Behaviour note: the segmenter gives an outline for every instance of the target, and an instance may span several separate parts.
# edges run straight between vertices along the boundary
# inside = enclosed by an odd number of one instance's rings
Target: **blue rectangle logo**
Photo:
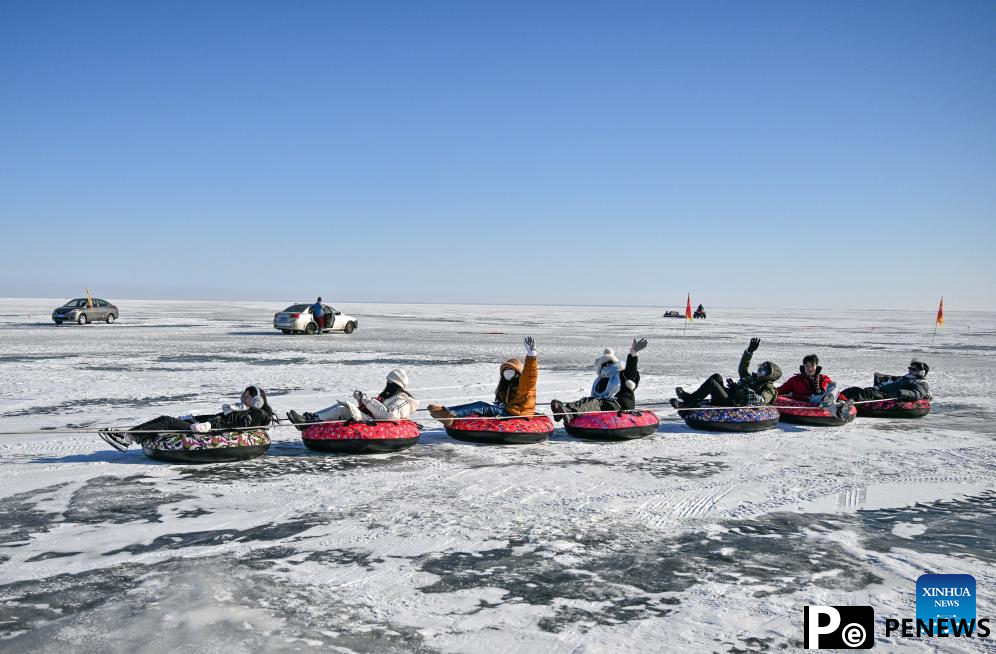
[[[972,575],[962,574],[924,574],[917,579],[916,586],[917,597],[916,602],[916,617],[926,624],[932,619],[936,624],[938,619],[943,618],[956,621],[964,620],[969,623],[977,618],[976,605],[976,580]]]

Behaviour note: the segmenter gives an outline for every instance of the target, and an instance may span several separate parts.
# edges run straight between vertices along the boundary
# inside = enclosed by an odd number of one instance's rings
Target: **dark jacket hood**
[[[766,366],[769,372],[766,376],[758,376],[758,380],[761,381],[772,383],[778,380],[782,374],[780,367],[776,364],[770,361],[765,361],[762,365]]]

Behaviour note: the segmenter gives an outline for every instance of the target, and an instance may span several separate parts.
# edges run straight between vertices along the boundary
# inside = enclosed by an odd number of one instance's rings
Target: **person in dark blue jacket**
[[[322,298],[319,296],[316,301],[312,306],[312,310],[315,321],[318,328],[317,332],[320,333],[325,327],[325,319],[322,302]]]
[[[925,363],[914,359],[909,364],[907,374],[902,376],[893,376],[874,372],[873,387],[850,387],[841,392],[840,395],[856,402],[893,399],[906,402],[932,399],[925,379],[930,367]]]

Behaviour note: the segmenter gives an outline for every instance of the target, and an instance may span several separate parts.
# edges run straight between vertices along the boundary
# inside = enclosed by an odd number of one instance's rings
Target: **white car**
[[[319,332],[318,325],[313,315],[313,304],[305,304],[293,304],[283,311],[275,314],[273,324],[275,329],[280,329],[284,334],[299,333],[314,334]],[[321,332],[340,331],[348,334],[353,332],[358,325],[358,320],[350,316],[343,314],[332,307],[323,304],[323,316],[325,320],[325,325]]]

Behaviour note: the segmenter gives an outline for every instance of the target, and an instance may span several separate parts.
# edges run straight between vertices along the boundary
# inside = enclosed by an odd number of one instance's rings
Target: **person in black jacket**
[[[910,402],[925,399],[931,399],[928,385],[925,379],[930,367],[925,363],[914,359],[909,364],[907,374],[902,376],[892,376],[874,372],[873,386],[864,388],[858,387],[849,387],[839,394],[851,401],[857,402],[892,399]]]
[[[640,376],[638,369],[638,353],[648,346],[647,338],[634,339],[624,368],[620,370],[619,360],[611,349],[607,349],[595,360],[596,377],[589,396],[574,402],[565,403],[555,399],[550,404],[555,420],[568,422],[579,414],[589,412],[631,410],[635,409],[635,390],[639,384]]]
[[[187,431],[197,434],[205,434],[209,433],[269,426],[274,420],[274,413],[267,400],[265,392],[258,386],[253,385],[246,388],[241,397],[241,403],[233,405],[223,404],[221,413],[195,416],[188,414],[180,417],[160,416],[127,430],[106,430],[98,432],[103,440],[119,451],[125,451],[133,441],[141,444],[143,440],[155,437],[159,431],[170,432]]]
[[[711,406],[731,407],[736,406],[759,406],[773,404],[777,396],[777,391],[774,384],[782,374],[779,366],[771,361],[764,361],[753,374],[749,369],[753,354],[760,347],[761,339],[753,337],[742,355],[738,368],[738,380],[727,379],[724,383],[722,376],[717,373],[706,379],[696,391],[690,393],[678,386],[675,391],[678,397],[669,401],[674,408],[695,408],[700,406],[708,399]]]

